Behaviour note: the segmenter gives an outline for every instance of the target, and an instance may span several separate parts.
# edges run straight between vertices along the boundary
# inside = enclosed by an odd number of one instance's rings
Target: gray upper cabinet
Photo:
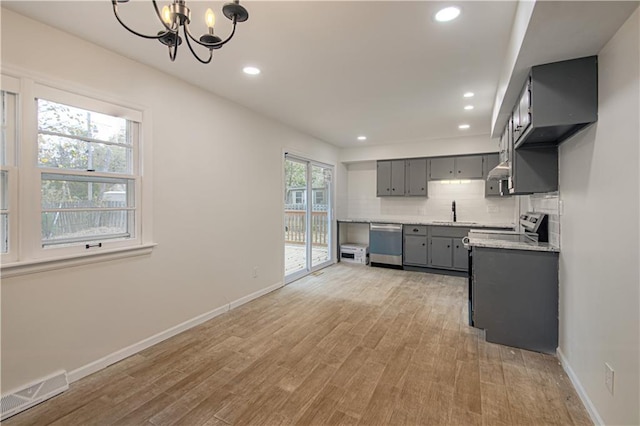
[[[500,187],[500,182],[496,180],[486,180],[489,171],[490,171],[499,164],[500,160],[499,154],[485,154],[484,165],[483,177],[485,180],[485,197],[497,196],[501,196]]]
[[[405,186],[406,194],[404,195],[413,196],[427,196],[427,160],[425,157],[420,159],[414,159],[406,160],[405,166],[406,174]]]
[[[387,196],[391,195],[391,161],[377,161],[377,190],[376,192],[378,197],[383,196]]]
[[[455,158],[455,179],[481,179],[483,176],[483,156],[477,155],[475,156],[463,156]]]
[[[392,160],[391,163],[391,196],[405,196],[405,160]]]
[[[386,160],[377,162],[377,180],[376,189],[377,196],[395,196],[400,195],[404,196],[405,186],[405,160]]]
[[[430,174],[429,176],[431,180],[439,180],[454,179],[455,173],[455,161],[454,157],[441,157],[437,158],[432,158],[429,160],[430,166]]]
[[[377,174],[376,193],[378,197],[387,196],[427,196],[427,168],[428,162],[426,158],[421,159],[399,160],[382,160],[377,162]]]
[[[473,155],[471,156],[444,157],[430,158],[430,180],[466,179],[481,179],[483,176],[483,155]]]
[[[509,193],[513,195],[522,195],[536,193],[544,193],[558,190],[558,149],[556,145],[552,147],[531,149],[523,149],[513,150],[512,154],[511,171],[511,176],[509,180]]]
[[[598,65],[597,56],[586,57],[547,64],[532,67],[518,101],[513,110],[513,141],[515,148],[551,145],[557,145],[591,123],[597,121],[598,93]]]

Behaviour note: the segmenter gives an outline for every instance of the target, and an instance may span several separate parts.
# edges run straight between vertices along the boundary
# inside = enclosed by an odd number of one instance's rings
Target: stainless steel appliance
[[[402,224],[370,223],[370,233],[369,246],[371,266],[382,266],[402,268]]]

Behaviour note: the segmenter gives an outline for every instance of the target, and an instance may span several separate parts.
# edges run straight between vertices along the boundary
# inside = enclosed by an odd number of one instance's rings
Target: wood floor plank
[[[591,420],[556,357],[485,342],[483,331],[468,326],[467,285],[465,278],[360,266],[340,263],[246,304],[162,342],[71,385],[69,391],[2,422],[8,426],[35,425],[194,425],[374,425],[588,425]]]

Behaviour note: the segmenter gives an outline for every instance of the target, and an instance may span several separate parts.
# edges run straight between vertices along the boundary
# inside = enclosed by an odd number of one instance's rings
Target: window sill
[[[149,243],[132,247],[119,248],[92,254],[77,255],[46,259],[42,259],[22,261],[7,263],[1,265],[1,278],[5,278],[42,272],[95,263],[151,254],[152,250],[158,244],[154,243]]]

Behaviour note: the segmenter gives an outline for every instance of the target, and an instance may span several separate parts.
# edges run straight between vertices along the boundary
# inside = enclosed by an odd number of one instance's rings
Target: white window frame
[[[7,173],[7,194],[5,194],[8,206],[7,210],[9,223],[8,230],[8,248],[7,253],[2,253],[0,257],[2,264],[10,262],[15,262],[18,258],[19,246],[18,229],[20,220],[18,200],[18,183],[19,179],[17,163],[18,159],[17,154],[18,146],[20,142],[20,129],[19,125],[20,121],[20,97],[19,93],[20,89],[20,83],[18,79],[11,77],[2,75],[0,82],[0,89],[14,95],[16,100],[14,107],[13,131],[14,135],[6,146],[6,165],[0,165],[0,169]]]
[[[19,220],[12,241],[17,241],[17,250],[10,252],[14,257],[2,257],[2,277],[12,276],[75,265],[150,253],[154,244],[152,238],[152,187],[152,156],[150,140],[151,130],[151,112],[146,108],[129,104],[100,93],[89,93],[64,83],[52,83],[24,76],[14,77],[3,74],[2,80],[18,82],[19,128],[17,169],[20,177],[14,192],[18,200]],[[137,135],[131,142],[138,145],[133,148],[132,171],[134,182],[135,211],[134,216],[134,238],[115,240],[108,239],[88,242],[92,246],[87,249],[85,244],[60,246],[52,245],[43,247],[41,235],[41,176],[46,173],[60,173],[61,169],[38,167],[38,143],[37,98],[124,118],[137,123]],[[92,176],[121,177],[117,174],[93,172]],[[65,174],[74,174],[73,170],[65,169]],[[97,242],[103,243],[98,247]]]

